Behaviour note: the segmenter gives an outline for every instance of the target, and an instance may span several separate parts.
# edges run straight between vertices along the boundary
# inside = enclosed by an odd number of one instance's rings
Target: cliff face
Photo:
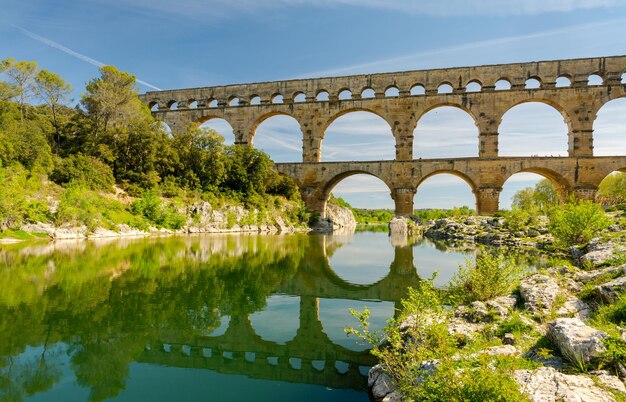
[[[316,232],[331,233],[344,232],[348,231],[349,232],[354,231],[356,225],[356,221],[352,212],[352,210],[346,207],[339,206],[332,204],[327,205],[326,213],[327,217],[318,219],[318,221],[313,224],[312,229]]]

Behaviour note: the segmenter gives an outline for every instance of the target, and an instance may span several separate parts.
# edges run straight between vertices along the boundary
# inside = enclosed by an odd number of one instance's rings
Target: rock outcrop
[[[560,350],[563,356],[573,362],[580,361],[584,362],[596,357],[600,357],[606,349],[604,345],[603,340],[607,337],[606,333],[588,326],[578,318],[560,318],[553,321],[548,324],[548,336]]]
[[[614,402],[615,400],[609,392],[597,387],[592,379],[588,377],[580,375],[567,375],[559,372],[553,368],[549,367],[541,367],[535,370],[516,370],[513,377],[520,386],[521,391],[529,397],[532,402],[550,402],[554,401],[573,402]]]

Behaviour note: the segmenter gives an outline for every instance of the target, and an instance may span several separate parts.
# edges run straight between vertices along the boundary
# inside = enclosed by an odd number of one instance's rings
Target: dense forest
[[[110,66],[101,67],[99,76],[86,83],[86,91],[73,108],[68,106],[73,92],[71,86],[59,75],[38,67],[37,63],[9,58],[0,62],[0,230],[15,229],[28,222],[39,222],[79,224],[114,228],[118,223],[137,227],[155,226],[178,228],[185,222],[180,209],[194,200],[208,201],[215,205],[235,204],[258,210],[279,209],[286,203],[290,204],[292,221],[305,221],[307,217],[296,184],[290,179],[277,174],[270,158],[262,152],[251,147],[225,146],[222,137],[215,131],[192,125],[175,132],[169,132],[164,125],[153,119],[147,107],[137,99],[136,77]],[[135,201],[125,203],[120,194]]]

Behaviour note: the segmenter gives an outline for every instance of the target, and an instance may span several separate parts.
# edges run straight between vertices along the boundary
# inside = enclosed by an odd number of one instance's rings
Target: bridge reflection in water
[[[283,236],[208,235],[161,238],[46,243],[39,245],[0,245],[0,399],[21,401],[34,394],[49,400],[83,400],[87,388],[92,401],[127,397],[135,390],[167,383],[171,389],[182,380],[163,370],[163,382],[155,377],[155,366],[212,370],[199,372],[208,380],[186,383],[186,391],[203,398],[208,389],[220,389],[223,381],[240,388],[243,400],[252,392],[257,400],[274,400],[265,394],[289,387],[292,396],[304,394],[314,399],[329,388],[338,390],[324,400],[367,397],[358,391],[365,391],[367,368],[375,362],[365,349],[343,333],[343,327],[350,324],[349,307],[360,309],[367,304],[372,312],[373,327],[382,327],[411,286],[421,281],[414,260],[431,259],[421,245],[391,242],[385,232],[341,236],[293,235]],[[456,253],[456,261],[445,261],[454,269],[463,257]],[[165,401],[178,395],[155,395]],[[268,381],[251,382],[241,376]],[[359,285],[348,278],[358,278]]]
[[[364,389],[367,371],[376,361],[367,351],[354,351],[333,342],[325,332],[320,317],[319,299],[370,300],[393,302],[396,306],[406,296],[407,288],[415,285],[420,281],[414,265],[413,246],[409,244],[395,245],[394,257],[387,275],[382,279],[370,285],[357,285],[349,283],[338,276],[329,264],[327,253],[345,245],[330,236],[309,236],[308,245],[296,273],[274,291],[279,294],[299,296],[299,326],[295,337],[283,345],[264,339],[256,333],[249,316],[231,315],[226,331],[220,336],[197,336],[187,337],[183,334],[161,339],[158,345],[146,349],[140,358],[141,362],[184,368],[204,368],[221,373],[244,375],[251,378],[322,385],[333,388]],[[350,241],[350,236],[342,238]]]

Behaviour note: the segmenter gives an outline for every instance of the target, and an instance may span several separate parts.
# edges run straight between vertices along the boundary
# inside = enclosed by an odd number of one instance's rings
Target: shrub
[[[567,202],[558,207],[553,209],[549,217],[549,230],[560,245],[567,247],[580,244],[585,244],[590,240],[600,231],[607,228],[611,223],[611,219],[605,214],[600,205],[591,201],[577,199],[571,196]]]
[[[454,302],[467,303],[478,300],[483,301],[499,296],[505,295],[510,293],[521,278],[524,270],[505,260],[503,256],[495,256],[488,253],[484,252],[477,255],[475,263],[469,259],[466,259],[465,266],[460,266],[459,270],[453,277],[448,286],[451,294],[451,298]]]
[[[152,223],[159,227],[163,227],[171,229],[180,229],[186,222],[186,218],[183,214],[179,212],[177,206],[173,203],[165,203],[151,191],[145,191],[140,199],[134,201],[131,205],[131,210],[134,214],[142,216]]]
[[[110,190],[115,182],[111,168],[107,165],[99,160],[90,156],[84,155],[79,153],[60,160],[56,165],[50,177],[55,183],[68,185],[72,181],[84,187],[93,190]]]
[[[145,220],[135,216],[129,212],[123,204],[116,200],[101,195],[93,191],[77,185],[71,185],[61,196],[55,219],[58,224],[68,223],[70,224],[85,225],[89,230],[93,230],[98,227],[103,227],[109,229],[116,229],[116,225],[123,224],[142,229],[147,227]]]
[[[533,224],[535,220],[533,215],[525,209],[514,207],[511,210],[504,213],[505,220],[504,224],[509,230],[513,231],[517,231],[528,228],[529,226]]]

